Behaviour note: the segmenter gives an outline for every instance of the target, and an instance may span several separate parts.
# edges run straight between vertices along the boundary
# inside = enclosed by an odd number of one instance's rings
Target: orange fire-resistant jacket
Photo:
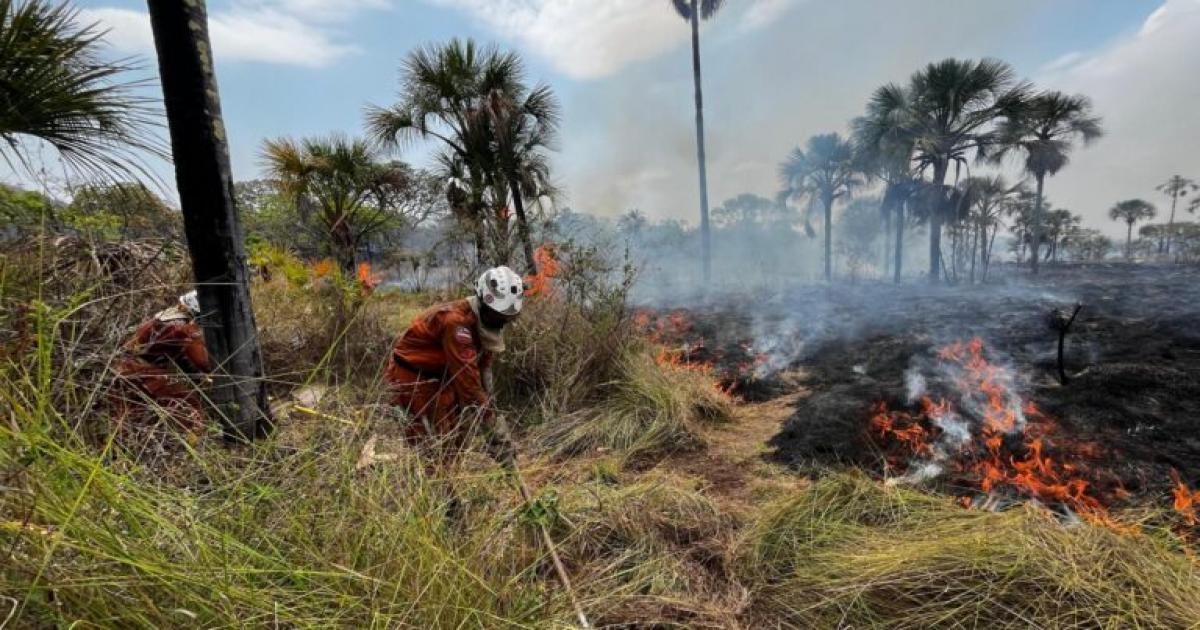
[[[394,344],[392,358],[386,369],[386,377],[393,395],[392,404],[404,408],[419,421],[410,425],[409,438],[414,439],[423,434],[447,435],[455,431],[464,412],[478,411],[483,420],[490,421],[492,412],[482,375],[489,370],[493,357],[492,353],[483,349],[478,328],[478,318],[467,298],[432,306],[419,315]]]
[[[158,405],[170,411],[185,428],[195,431],[202,426],[202,407],[192,375],[207,373],[211,367],[201,328],[190,315],[177,308],[170,308],[141,324],[123,347],[124,355],[117,361],[116,370],[124,381],[136,391],[117,390],[114,395],[120,417],[124,418],[133,409],[129,406],[141,396],[147,396]]]

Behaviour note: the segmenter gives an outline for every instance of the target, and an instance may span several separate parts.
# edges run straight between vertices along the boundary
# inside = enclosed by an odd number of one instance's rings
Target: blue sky
[[[1011,0],[1002,3],[953,0],[865,1],[731,0],[701,34],[713,203],[745,190],[769,196],[775,189],[775,165],[810,134],[844,129],[874,87],[886,81],[901,81],[922,64],[948,56],[997,56],[1040,85],[1090,94],[1110,128],[1110,135],[1047,186],[1051,199],[1102,223],[1104,209],[1118,198],[1153,195],[1153,185],[1176,171],[1200,178],[1195,147],[1200,129],[1194,115],[1200,71],[1200,0]],[[674,16],[667,0],[212,0],[209,4],[217,66],[236,179],[258,176],[258,148],[265,137],[360,131],[363,105],[393,100],[400,60],[413,46],[466,36],[521,51],[532,79],[551,83],[564,104],[564,128],[556,165],[569,207],[611,216],[635,207],[654,217],[691,218],[696,206],[689,47],[687,25]],[[108,24],[115,54],[150,54],[144,3],[130,0],[83,0],[84,16]],[[1132,155],[1143,158],[1136,170],[1107,168],[1095,155]],[[400,156],[421,166],[426,151],[412,147]],[[1194,148],[1162,148],[1173,140]]]

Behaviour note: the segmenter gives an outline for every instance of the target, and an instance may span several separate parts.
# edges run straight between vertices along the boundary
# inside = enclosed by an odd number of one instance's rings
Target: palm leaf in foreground
[[[124,79],[126,74],[139,68],[129,60],[105,61],[100,56],[104,33],[96,24],[80,24],[77,11],[66,4],[52,4],[43,0],[0,0],[0,154],[10,166],[33,172],[31,139],[51,145],[71,170],[117,180],[139,175],[153,177],[145,164],[145,156],[168,158],[164,145],[153,130],[161,124],[159,111],[152,100],[135,94],[146,82]]]

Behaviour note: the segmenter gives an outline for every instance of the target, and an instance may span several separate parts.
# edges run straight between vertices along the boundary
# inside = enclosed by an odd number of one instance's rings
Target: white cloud
[[[348,20],[361,10],[386,8],[387,0],[255,0],[235,3],[230,9],[213,11],[208,16],[215,57],[221,61],[239,61],[269,63],[316,68],[325,67],[360,50],[353,45],[339,42],[330,24]],[[119,51],[144,53],[153,51],[153,43],[148,14],[136,10],[105,7],[80,10],[80,20],[100,23],[110,31],[106,41]]]
[[[570,77],[578,79],[590,79],[611,75],[631,63],[651,58],[688,40],[690,36],[687,26],[665,0],[428,0],[434,3],[459,9],[468,13],[500,36],[510,38]]]
[[[758,29],[771,24],[799,2],[796,0],[755,0],[744,12],[739,23],[739,31],[746,32]]]
[[[1139,31],[1097,51],[1072,58],[1069,63],[1053,64],[1034,80],[1041,86],[1091,96],[1097,113],[1103,117],[1106,134],[1094,147],[1076,151],[1071,165],[1047,183],[1047,193],[1053,201],[1085,216],[1091,224],[1113,232],[1120,231],[1106,218],[1106,210],[1118,200],[1140,197],[1158,205],[1161,218],[1170,210],[1165,201],[1153,188],[1174,173],[1200,179],[1200,158],[1194,149],[1200,142],[1200,120],[1193,114],[1200,99],[1200,82],[1195,81],[1200,64],[1200,0],[1169,0],[1147,18]]]

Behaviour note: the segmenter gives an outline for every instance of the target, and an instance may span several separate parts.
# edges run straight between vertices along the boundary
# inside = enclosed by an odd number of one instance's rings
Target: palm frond
[[[53,4],[44,0],[0,0],[0,141],[0,153],[9,164],[33,171],[28,141],[43,142],[54,148],[67,166],[84,174],[115,180],[137,177],[155,178],[146,161],[146,156],[169,159],[169,153],[156,130],[162,126],[161,112],[154,100],[136,94],[148,81],[125,78],[141,68],[132,60],[102,61],[100,53],[104,33],[97,24],[79,24],[78,11],[65,4]]]

